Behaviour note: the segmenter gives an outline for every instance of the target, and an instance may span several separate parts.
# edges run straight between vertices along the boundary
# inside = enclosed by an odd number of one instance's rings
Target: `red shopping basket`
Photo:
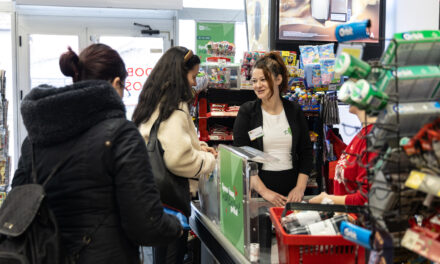
[[[341,236],[325,236],[303,235],[291,235],[286,233],[280,222],[280,219],[284,208],[271,207],[270,210],[270,216],[273,224],[276,230],[276,234],[278,245],[279,263],[299,263],[310,264],[314,263],[335,264],[355,263],[364,264],[365,262],[365,249],[345,239]]]

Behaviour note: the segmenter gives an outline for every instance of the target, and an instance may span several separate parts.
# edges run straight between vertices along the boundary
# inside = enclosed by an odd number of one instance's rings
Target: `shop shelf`
[[[405,181],[405,186],[416,190],[440,197],[440,178],[439,176],[421,172],[416,170],[412,170],[410,174],[406,182]]]
[[[208,112],[205,117],[205,118],[218,117],[236,117],[238,113],[239,112]]]
[[[431,231],[425,228],[419,226],[415,226],[407,230],[402,240],[402,246],[436,263],[440,263],[440,234]]]

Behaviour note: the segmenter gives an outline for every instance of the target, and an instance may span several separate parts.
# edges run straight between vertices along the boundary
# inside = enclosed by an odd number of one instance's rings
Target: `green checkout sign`
[[[244,255],[244,226],[243,203],[243,159],[239,156],[223,148],[220,148],[220,217],[221,231],[230,242]]]

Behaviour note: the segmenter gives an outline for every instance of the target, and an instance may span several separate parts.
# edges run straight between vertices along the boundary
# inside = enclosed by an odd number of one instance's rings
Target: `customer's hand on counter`
[[[316,203],[321,204],[324,198],[329,196],[328,195],[326,192],[320,192],[322,193],[318,195],[309,200],[309,203]]]
[[[346,204],[345,202],[347,195],[330,195],[325,192],[322,192],[322,193],[316,196],[309,200],[309,203],[318,203],[323,204],[321,203],[328,204],[338,204],[342,205]]]
[[[213,154],[216,159],[218,154],[218,153],[214,148],[207,146],[202,145],[201,148],[202,151],[208,152]]]
[[[301,186],[296,186],[296,187],[292,189],[289,193],[287,198],[287,202],[301,202],[304,195],[304,188],[300,187]]]
[[[286,203],[287,199],[288,198],[284,196],[271,190],[266,188],[266,190],[262,191],[260,194],[263,198],[273,204],[274,206],[279,207],[284,207]]]

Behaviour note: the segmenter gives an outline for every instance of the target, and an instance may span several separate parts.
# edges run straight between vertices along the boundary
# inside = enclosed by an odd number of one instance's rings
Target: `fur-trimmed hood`
[[[121,99],[109,82],[93,80],[94,81],[84,81],[60,88],[56,88],[48,85],[42,85],[35,88],[23,99],[21,106],[21,112],[24,124],[28,132],[29,139],[34,143],[40,145],[50,145],[62,142],[78,135],[103,120],[113,118],[125,118],[125,107]]]

